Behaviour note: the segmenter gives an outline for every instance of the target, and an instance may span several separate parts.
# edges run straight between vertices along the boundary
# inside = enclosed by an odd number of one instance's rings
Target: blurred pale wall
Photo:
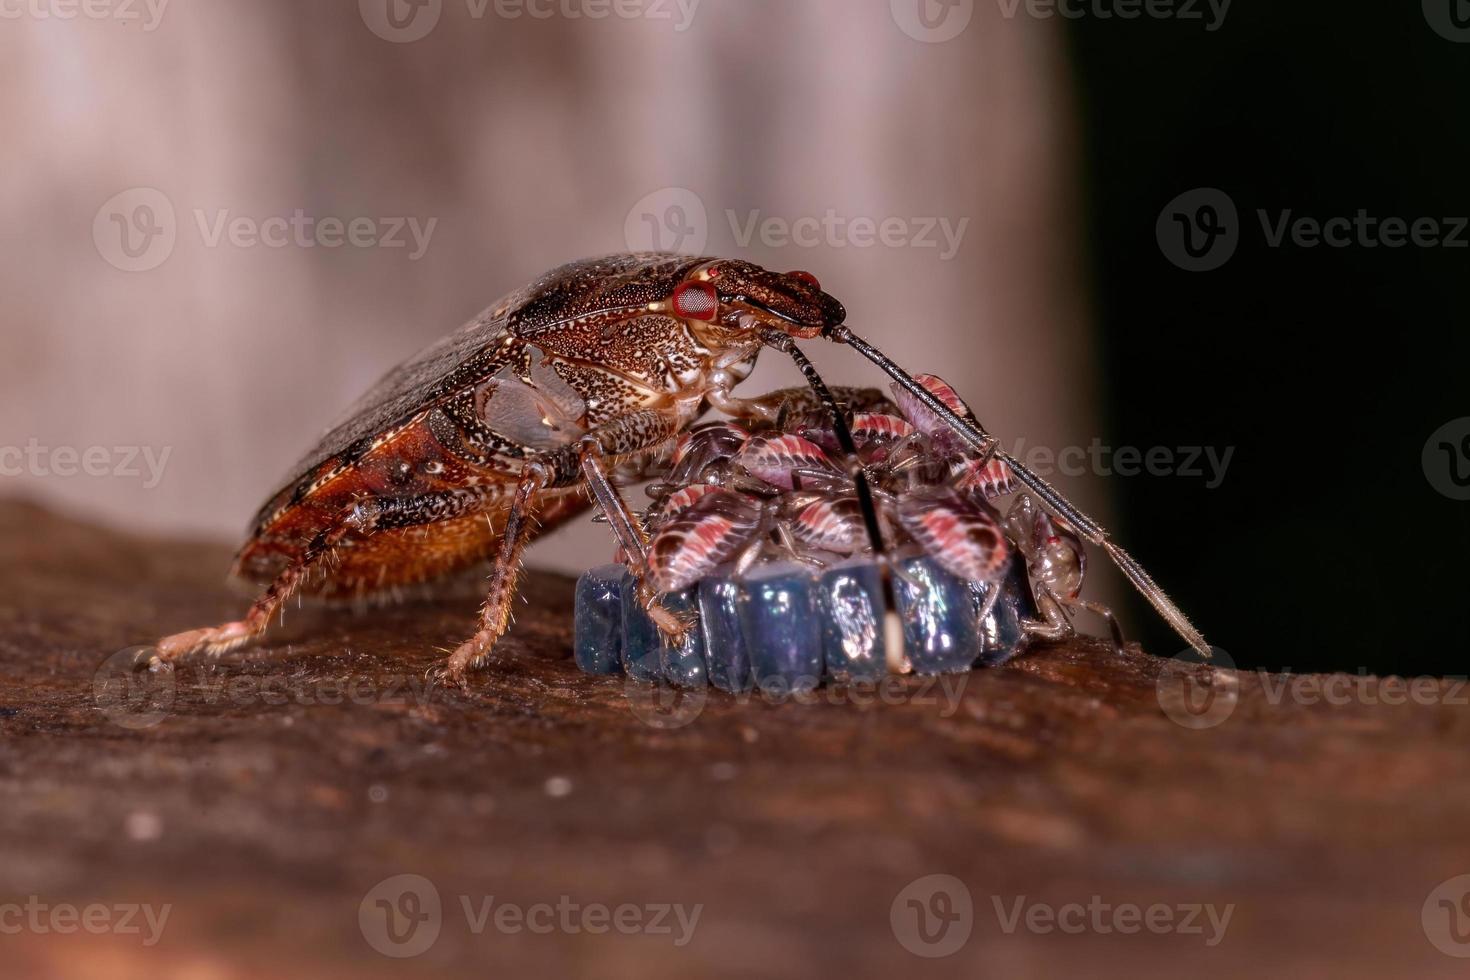
[[[535,18],[516,0],[432,0],[417,8],[402,0],[186,0],[99,8],[106,16],[63,19],[64,0],[24,0],[0,19],[0,159],[0,446],[12,448],[0,487],[132,526],[233,537],[316,435],[387,368],[527,279],[570,258],[650,244],[650,214],[668,245],[743,256],[779,269],[809,268],[847,305],[852,323],[913,369],[938,372],[957,385],[994,431],[1035,444],[1085,444],[1094,432],[1091,351],[1079,286],[1073,130],[1057,20],[1005,19],[1000,4],[903,0],[569,0],[534,0]],[[299,210],[310,219],[373,219],[370,239],[406,217],[430,232],[423,254],[405,229],[405,247],[319,246],[249,244],[248,229]],[[608,553],[605,529],[584,523],[537,546],[540,563],[578,569]],[[790,223],[831,213],[843,224],[799,243],[744,229],[753,216]],[[817,362],[836,383],[877,383],[878,375],[849,351],[817,349]],[[747,390],[794,382],[794,372],[770,356]],[[107,447],[85,471],[67,477],[67,448]],[[247,238],[213,237],[221,218],[245,218]],[[888,220],[890,243],[868,244],[861,223]],[[151,487],[147,455],[126,463],[133,446],[167,462]],[[1096,508],[1101,487],[1087,480],[1074,490]]]

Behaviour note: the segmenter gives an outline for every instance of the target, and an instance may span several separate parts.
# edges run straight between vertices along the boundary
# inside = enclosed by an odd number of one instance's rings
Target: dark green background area
[[[1420,461],[1425,441],[1444,422],[1470,414],[1466,377],[1469,248],[1269,247],[1257,211],[1307,217],[1447,218],[1470,215],[1469,43],[1452,43],[1431,29],[1419,4],[1270,4],[1238,0],[1212,34],[1198,21],[1077,19],[1067,28],[1083,131],[1093,286],[1110,404],[1107,425],[1115,445],[1236,447],[1225,481],[1210,491],[1198,480],[1139,477],[1120,481],[1118,537],[1160,576],[1209,637],[1241,666],[1413,674],[1470,672],[1465,585],[1470,539],[1470,506],[1434,491]],[[1240,242],[1232,258],[1213,272],[1187,272],[1164,258],[1154,224],[1171,198],[1199,186],[1225,190],[1239,211]],[[1133,617],[1148,650],[1165,652],[1183,646],[1140,604]]]

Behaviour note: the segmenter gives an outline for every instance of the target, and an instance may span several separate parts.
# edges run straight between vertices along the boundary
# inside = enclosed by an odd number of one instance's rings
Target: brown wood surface
[[[1234,708],[1213,728],[1187,729],[1164,713],[1158,683],[1204,683],[1209,670],[1084,641],[1043,650],[1005,667],[963,676],[957,704],[909,679],[897,704],[741,702],[719,692],[655,715],[617,679],[584,677],[569,660],[570,582],[535,573],[501,661],[476,677],[470,693],[411,687],[471,625],[476,599],[461,593],[365,611],[305,609],[262,646],[216,664],[181,666],[169,691],[150,678],[125,701],[127,647],[239,613],[245,601],[222,584],[228,546],[138,538],[10,502],[0,517],[0,903],[170,905],[160,941],[145,947],[141,935],[10,931],[0,908],[0,969],[8,976],[208,977],[287,976],[1062,976],[1462,976],[1470,965],[1435,948],[1458,938],[1432,890],[1470,868],[1470,713],[1450,681],[1418,689],[1422,704],[1399,704],[1377,679],[1359,681],[1344,705],[1273,694],[1278,679],[1249,673],[1213,675],[1216,704]],[[500,904],[703,906],[688,944],[663,934],[473,931],[460,899]],[[1181,933],[1058,932],[1002,924],[1019,900],[1023,907],[1233,905],[1223,938]],[[419,956],[397,960],[374,951],[360,925],[359,907],[378,882],[401,873],[427,877],[442,899],[439,938]],[[951,874],[970,894],[974,928],[955,954],[934,960],[910,953],[890,920],[895,900],[916,878]]]

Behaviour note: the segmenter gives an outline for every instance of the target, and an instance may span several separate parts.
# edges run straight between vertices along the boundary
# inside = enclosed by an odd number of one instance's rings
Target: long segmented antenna
[[[979,422],[961,417],[911,377],[905,370],[842,323],[824,329],[823,336],[853,348],[875,364],[950,426],[953,431],[985,458],[997,457],[1007,464],[1020,482],[1033,492],[1047,510],[1072,524],[1084,538],[1105,550],[1112,560],[1154,608],[1204,659],[1213,656],[1210,647],[1184,614],[1130,554],[1110,540],[1104,528],[1077,508],[1046,481],[999,447],[998,442]]]
[[[885,551],[881,530],[869,482],[859,460],[857,449],[843,411],[810,360],[805,355],[790,336],[777,330],[765,330],[761,334],[762,342],[789,355],[834,421],[834,432],[848,463],[849,473],[855,485],[856,494],[871,546],[875,554],[882,555]]]
[[[845,455],[873,553],[877,557],[884,598],[885,611],[883,621],[887,665],[894,673],[906,673],[912,668],[905,649],[904,630],[897,612],[898,606],[896,593],[869,481],[863,468],[845,415],[813,364],[790,336],[777,330],[765,330],[761,334],[763,343],[789,355],[833,419],[834,433]]]

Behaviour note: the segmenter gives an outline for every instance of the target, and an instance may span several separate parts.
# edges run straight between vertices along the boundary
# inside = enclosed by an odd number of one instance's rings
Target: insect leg
[[[811,387],[796,387],[776,390],[753,398],[728,397],[712,401],[721,412],[743,420],[756,420],[779,423],[783,416],[799,415],[825,407],[821,397]],[[881,389],[836,386],[830,388],[833,398],[851,412],[893,411],[894,405]]]
[[[1109,608],[1099,602],[1095,602],[1090,599],[1071,599],[1062,603],[1072,610],[1087,610],[1091,613],[1101,617],[1107,623],[1108,637],[1113,643],[1113,654],[1123,654],[1123,627],[1117,624],[1117,618]]]
[[[888,374],[907,391],[943,420],[980,455],[981,464],[993,457],[1003,460],[1011,469],[1016,479],[1030,489],[1049,512],[1071,523],[1085,539],[1105,550],[1113,561],[1156,610],[1190,646],[1206,658],[1211,656],[1210,647],[1184,614],[1134,558],[1112,541],[1103,527],[1076,507],[1046,481],[998,446],[998,441],[975,420],[963,418],[917,382],[895,362],[854,333],[845,325],[836,325],[824,331],[828,338],[852,347]]]
[[[624,551],[636,563],[641,565],[646,561],[648,540],[641,524],[607,474],[602,453],[595,442],[584,445],[580,462],[583,478],[591,494]]]
[[[1051,590],[1044,587],[1035,591],[1035,598],[1037,609],[1043,620],[1036,622],[1027,621],[1025,628],[1028,635],[1047,640],[1058,640],[1072,636],[1076,630],[1063,610],[1061,602]]]
[[[623,415],[588,433],[580,442],[543,453],[526,464],[512,499],[490,588],[482,609],[477,632],[454,650],[442,669],[446,678],[461,684],[467,671],[482,666],[507,627],[524,550],[530,538],[530,509],[536,494],[543,489],[570,486],[587,476],[586,460],[616,462],[655,448],[677,434],[678,424],[673,413],[649,409]],[[621,526],[640,555],[645,550],[637,523],[596,462],[587,483],[616,530]],[[603,492],[611,493],[610,503],[604,501]],[[681,634],[684,625],[672,620]],[[666,623],[671,617],[659,607]],[[640,596],[643,590],[640,568]]]
[[[1086,609],[1103,618],[1109,627],[1110,635],[1115,653],[1121,653],[1125,640],[1120,626],[1115,616],[1110,608],[1095,601],[1078,599],[1071,604],[1076,607]]]
[[[640,524],[607,474],[602,450],[597,440],[584,440],[581,462],[584,481],[633,565],[639,601],[659,631],[675,642],[679,642],[692,624],[681,619],[658,602],[657,595],[646,578],[648,541]]]
[[[539,460],[531,460],[524,466],[507,514],[489,590],[481,610],[478,631],[455,649],[442,669],[444,678],[463,685],[466,670],[482,666],[495,644],[508,627],[523,554],[530,539],[531,521],[530,510],[535,494],[551,483],[553,470]]]
[[[677,642],[689,628],[689,624],[662,606],[647,579],[647,537],[610,478],[606,469],[628,458],[655,448],[678,434],[679,426],[675,412],[645,409],[614,419],[583,437],[578,447],[578,465],[584,482],[613,529],[626,553],[633,559],[639,600],[658,629]]]
[[[367,499],[350,504],[334,522],[317,533],[255,601],[243,619],[213,627],[176,633],[159,640],[152,664],[170,663],[193,653],[219,654],[239,647],[264,633],[277,613],[309,576],[348,537],[364,537],[378,531],[432,523],[477,512],[499,494],[493,487],[472,487],[400,498]]]

